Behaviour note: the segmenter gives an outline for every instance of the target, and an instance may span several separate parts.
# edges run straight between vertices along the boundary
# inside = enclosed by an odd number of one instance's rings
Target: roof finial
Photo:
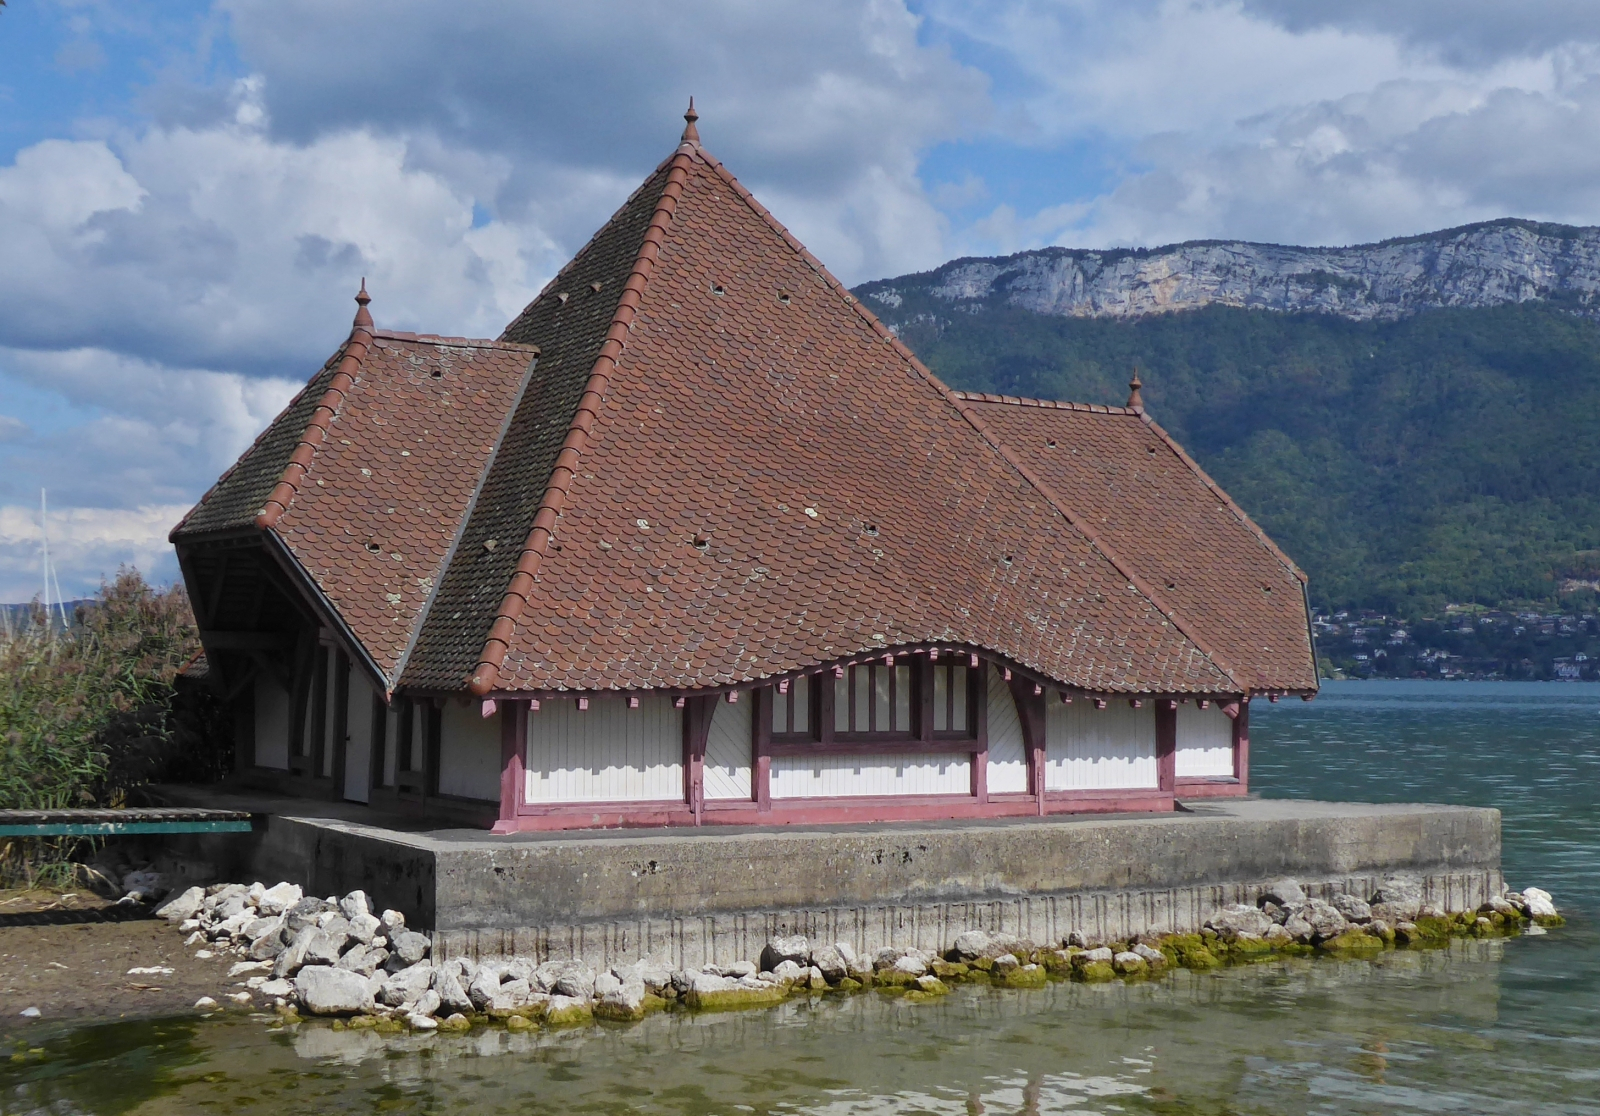
[[[683,133],[681,142],[698,144],[700,139],[696,124],[699,117],[695,109],[693,97],[691,95],[688,108],[684,115],[686,127]]]
[[[1141,392],[1142,384],[1136,366],[1134,366],[1131,380],[1129,381],[1130,393],[1126,406],[1131,409],[1143,410],[1143,404]]]
[[[374,326],[373,320],[367,308],[371,300],[365,288],[365,281],[364,276],[361,281],[361,287],[355,298],[359,307],[354,319],[353,328],[364,328],[370,331]]]

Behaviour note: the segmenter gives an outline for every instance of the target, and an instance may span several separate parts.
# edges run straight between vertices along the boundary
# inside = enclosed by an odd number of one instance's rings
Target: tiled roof
[[[1102,505],[1081,497],[1082,478],[1058,478],[1005,408],[948,391],[690,136],[507,329],[500,343],[385,333],[358,322],[350,341],[174,534],[252,523],[276,531],[389,677],[412,689],[488,692],[719,687],[767,678],[874,651],[933,643],[982,647],[1062,684],[1099,692],[1236,693],[1259,679],[1293,675],[1220,631],[1229,606],[1153,588],[1167,568],[1134,551],[1150,541],[1117,525],[1094,526]],[[1217,561],[1246,563],[1219,580],[1222,593],[1255,576],[1263,544],[1246,556],[1236,540],[1213,544]],[[1141,493],[1152,515],[1191,512],[1194,492],[1174,485]],[[1117,422],[1156,437],[1130,413],[1104,408],[1058,412]],[[1135,452],[1097,434],[1106,455]]]
[[[1061,403],[957,392],[1009,448],[1019,455],[1112,553],[1127,563],[1152,594],[1245,688],[1256,690],[1311,690],[1317,686],[1300,571],[1143,410]]]

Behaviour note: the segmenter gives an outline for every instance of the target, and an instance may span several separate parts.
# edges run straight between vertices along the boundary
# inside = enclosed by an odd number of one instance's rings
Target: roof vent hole
[[[1009,565],[1013,564],[1014,560],[1014,556],[1007,553],[1002,560],[1004,564]]]
[[[556,296],[559,303],[563,306],[566,304],[570,296],[567,292],[559,292]]]
[[[709,550],[710,541],[709,537],[703,534],[697,534],[693,540],[693,545],[697,550],[704,551]]]
[[[724,286],[720,284],[713,284],[711,289],[713,294],[716,296],[723,296],[726,292]]]
[[[372,553],[381,553],[382,549],[381,543],[373,542],[369,542],[366,546],[367,550]]]
[[[594,281],[589,284],[590,292],[598,293],[602,288],[602,283],[599,281]]]
[[[879,535],[879,528],[874,524],[866,524],[864,528],[864,533],[869,536],[876,537]]]
[[[1049,439],[1047,442],[1047,448],[1057,448],[1057,441],[1053,439]]]
[[[442,370],[438,369],[434,369],[431,373],[432,378],[439,379],[443,376]]]
[[[779,293],[777,301],[784,306],[789,306],[792,300],[790,295],[787,293]]]
[[[1152,446],[1147,447],[1147,452],[1152,455],[1154,455],[1158,452],[1156,447],[1152,445]]]

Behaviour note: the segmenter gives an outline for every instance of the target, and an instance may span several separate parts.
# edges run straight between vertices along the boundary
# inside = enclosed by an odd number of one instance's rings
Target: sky
[[[1303,244],[1355,244],[1505,216],[1600,224],[1600,2],[1580,0],[549,0],[12,0],[0,10],[0,602],[40,593],[41,489],[48,489],[50,552],[66,596],[87,595],[126,562],[161,583],[177,577],[165,534],[348,334],[354,290],[365,276],[380,326],[492,338],[677,143],[687,97],[695,96],[702,139],[846,284],[930,268],[952,258],[1058,245],[1105,248],[1226,237]]]

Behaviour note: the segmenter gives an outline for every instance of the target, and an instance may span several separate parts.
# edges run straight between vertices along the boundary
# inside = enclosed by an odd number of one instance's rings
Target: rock
[[[669,966],[657,960],[645,959],[620,969],[612,970],[625,983],[635,977],[642,981],[648,994],[659,996],[672,986],[672,971]]]
[[[261,961],[268,961],[276,958],[287,948],[282,936],[282,929],[281,924],[275,931],[261,936],[250,945],[249,956],[254,959]]]
[[[571,1026],[589,1023],[593,1018],[593,1008],[589,999],[556,995],[551,998],[546,1007],[544,1021],[547,1026]]]
[[[383,982],[378,998],[385,1004],[396,1007],[416,1002],[431,988],[434,972],[433,967],[425,962],[389,975]]]
[[[301,899],[287,909],[285,913],[285,924],[290,934],[298,934],[306,925],[314,925],[318,916],[324,912],[323,900],[311,897]]]
[[[803,934],[771,938],[763,950],[760,961],[760,968],[764,971],[776,971],[777,965],[784,961],[790,961],[804,968],[811,965],[811,945]]]
[[[925,974],[917,979],[915,986],[918,991],[933,996],[946,995],[950,990],[948,986],[934,974]]]
[[[1331,898],[1330,905],[1336,910],[1348,921],[1352,923],[1362,923],[1369,922],[1373,917],[1370,905],[1359,897],[1348,893],[1338,893]]]
[[[807,967],[803,967],[792,959],[786,959],[779,962],[769,971],[776,980],[791,983],[799,982],[809,971]],[[738,974],[725,972],[721,975],[734,979],[741,979],[744,974]]]
[[[336,967],[359,973],[364,976],[371,976],[387,958],[387,952],[381,949],[375,949],[357,944],[338,959]]]
[[[1551,894],[1539,888],[1526,888],[1522,893],[1527,912],[1533,919],[1560,917],[1554,903]]]
[[[500,974],[484,966],[467,989],[468,996],[475,1008],[480,1012],[487,1011],[501,995],[501,985]]]
[[[153,901],[168,891],[170,886],[165,876],[157,871],[145,869],[128,873],[123,877],[122,886],[126,896],[132,897],[142,902]]]
[[[439,1027],[438,1021],[425,1014],[413,1013],[407,1017],[407,1023],[412,1029],[422,1031],[433,1031]]]
[[[306,925],[296,934],[285,949],[277,957],[272,971],[275,978],[285,978],[293,976],[305,962],[306,954],[312,939],[321,932],[313,925]]]
[[[257,899],[256,906],[264,915],[282,915],[300,902],[303,897],[303,891],[299,886],[284,882],[264,890]]]
[[[338,901],[338,908],[345,918],[353,922],[359,916],[371,916],[371,903],[363,890],[354,890]]]
[[[1141,942],[1134,945],[1130,951],[1144,959],[1151,968],[1161,967],[1167,965],[1167,958],[1161,951]]]
[[[1337,954],[1348,955],[1368,954],[1382,952],[1385,942],[1352,925],[1337,934],[1318,941],[1318,948]]]
[[[1270,916],[1260,909],[1235,903],[1213,914],[1206,924],[1216,931],[1225,941],[1244,932],[1258,936],[1264,935],[1269,927],[1275,924]]]
[[[1302,919],[1310,925],[1312,940],[1316,940],[1332,938],[1343,932],[1347,924],[1345,917],[1333,906],[1321,900],[1314,899],[1296,910],[1296,916]]]
[[[471,1027],[471,1020],[464,1014],[458,1012],[450,1015],[443,1020],[439,1021],[438,1029],[458,1033],[470,1031]]]
[[[272,966],[270,962],[259,960],[250,960],[235,963],[230,967],[226,975],[226,979],[231,980],[254,973],[263,973],[270,972]],[[173,971],[169,967],[165,972],[169,973]]]
[[[193,956],[197,959],[204,960],[208,960],[214,957],[214,953],[210,950],[202,949],[201,950],[197,950]]]
[[[1525,926],[1522,931],[1523,934],[1530,936],[1544,935],[1548,933],[1547,929],[1534,922]]]
[[[194,1003],[194,1008],[200,1010],[209,1010],[217,1007],[218,1003],[215,999],[209,996],[202,996]],[[26,1010],[21,1014],[28,1015],[30,1011],[33,1013],[32,1017],[38,1017],[38,1008],[31,1008]]]
[[[404,914],[392,909],[385,909],[380,916],[386,936],[392,936],[392,934],[405,929],[406,924]]]
[[[1286,909],[1298,908],[1307,902],[1307,895],[1297,880],[1286,877],[1272,881],[1264,886],[1259,897],[1261,902],[1269,902]]]
[[[283,929],[284,923],[281,916],[268,916],[250,919],[240,929],[238,936],[251,942],[270,934],[275,935]]]
[[[1387,942],[1395,940],[1395,932],[1386,921],[1374,918],[1365,926],[1368,933]]]
[[[1109,947],[1103,946],[1088,950],[1075,956],[1074,961],[1081,957],[1084,963],[1093,963],[1102,962],[1109,963],[1114,960],[1114,951]]]
[[[193,885],[178,895],[168,899],[155,910],[157,916],[172,922],[183,922],[193,918],[200,909],[205,899],[205,888]]]
[[[992,972],[997,975],[1003,977],[1020,968],[1022,963],[1014,954],[1006,953],[993,959]]]
[[[473,1010],[473,1006],[455,971],[449,968],[435,969],[432,985],[432,989],[438,994],[443,1008],[451,1012],[464,1012]]]
[[[296,991],[294,983],[288,980],[280,979],[269,979],[257,987],[257,992],[264,997],[273,999],[286,998],[294,995]]]
[[[976,930],[964,932],[956,938],[955,949],[959,957],[965,960],[987,958],[991,959],[1007,953],[1017,957],[1027,957],[1034,952],[1033,944],[1014,935]]]
[[[345,936],[342,932],[336,935],[322,929],[313,929],[305,948],[303,963],[309,965],[325,964],[332,965],[336,963],[342,954],[345,943]]]
[[[376,940],[387,940],[379,933],[382,929],[382,923],[378,918],[370,914],[362,914],[353,919],[349,920],[349,928],[348,932],[351,939],[362,944],[371,944]]]
[[[595,1017],[616,1021],[635,1021],[643,1018],[647,1011],[646,1004],[647,993],[643,981],[636,978],[628,981],[615,981],[615,986],[607,988],[593,1009]]]
[[[426,936],[415,932],[400,930],[389,935],[391,956],[399,959],[399,963],[406,966],[414,965],[428,957],[431,944]]]
[[[1263,940],[1274,948],[1280,948],[1295,941],[1294,935],[1284,926],[1275,923],[1263,936]],[[1308,934],[1309,936],[1309,924],[1304,924]]]
[[[374,1003],[366,980],[356,973],[327,966],[318,965],[303,967],[295,977],[294,984],[301,1005],[312,1014],[325,1015],[340,1015],[373,1010]]]
[[[914,977],[919,977],[928,971],[926,963],[919,955],[908,953],[900,957],[891,967],[893,971],[908,974]]]
[[[807,984],[812,991],[825,991],[829,985],[820,968],[813,965],[808,971]]]
[[[535,1028],[536,1024],[524,1016],[516,1015],[511,1015],[506,1020],[506,1027],[508,1031],[515,1032],[524,1032]]]
[[[839,941],[834,943],[834,947],[844,960],[848,969],[855,970],[861,967],[860,959],[850,942]]]
[[[1073,930],[1066,936],[1065,945],[1070,948],[1086,949],[1090,948],[1091,944],[1087,936],[1081,930]]]
[[[824,979],[831,983],[836,983],[849,975],[849,964],[836,945],[825,945],[812,950],[812,963],[823,975]]]
[[[593,998],[595,989],[596,973],[590,966],[581,961],[561,962],[562,968],[550,985],[550,991],[558,996],[580,999],[587,1001]]]
[[[787,997],[787,988],[784,984],[754,980],[739,980],[707,973],[689,973],[684,997],[685,1004],[693,1010],[727,1010],[740,1008],[764,1006],[781,1002]]]
[[[519,1007],[527,1005],[532,999],[532,990],[528,980],[515,978],[500,984],[491,1006],[502,1006]]]
[[[1148,963],[1143,956],[1131,950],[1115,954],[1112,961],[1113,968],[1117,973],[1125,975],[1133,975],[1145,973],[1148,968]]]
[[[1290,939],[1303,944],[1310,942],[1314,932],[1311,923],[1297,913],[1292,913],[1281,928]]]
[[[1423,902],[1421,881],[1411,877],[1390,876],[1376,889],[1370,898],[1370,905],[1381,905],[1390,909],[1385,917],[1413,919],[1420,913]]]
[[[622,980],[610,972],[597,974],[594,985],[594,998],[601,999],[609,992],[621,987]]]
[[[239,991],[241,992],[232,993],[227,996],[229,1000],[237,1004],[244,1005],[252,1003],[253,997],[249,991]]]

